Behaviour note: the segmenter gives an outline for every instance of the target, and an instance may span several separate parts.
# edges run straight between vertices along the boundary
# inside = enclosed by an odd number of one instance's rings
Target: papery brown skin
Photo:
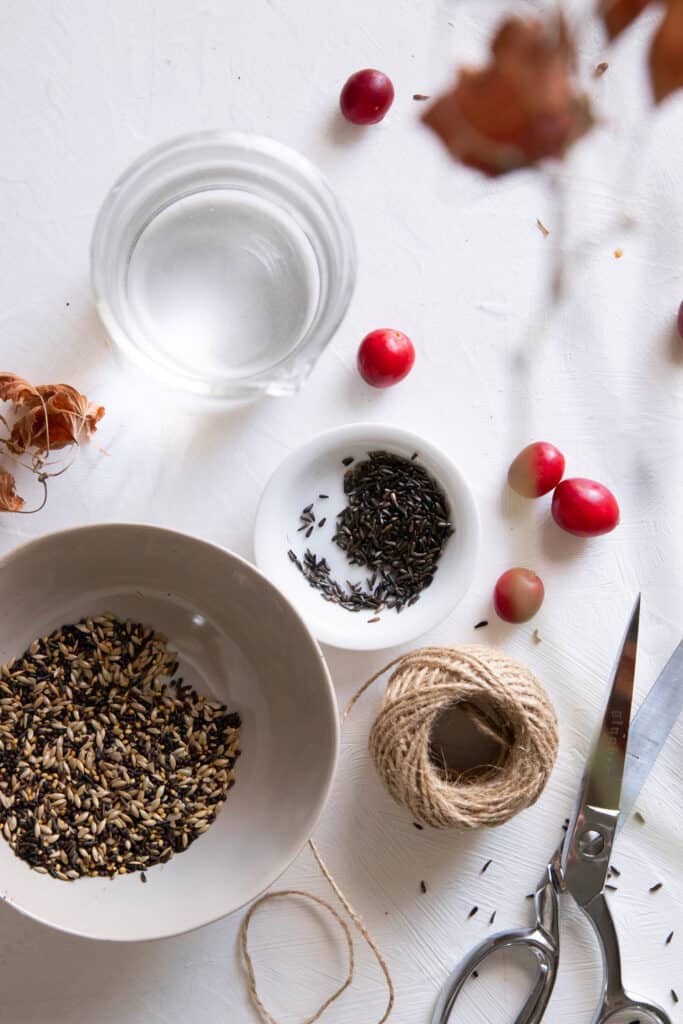
[[[649,58],[650,76],[655,100],[658,104],[674,92],[683,87],[683,0],[669,0],[665,13],[652,41]]]
[[[601,0],[599,10],[609,37],[612,41],[639,16],[646,7],[650,4],[651,0]]]
[[[424,114],[422,120],[439,136],[455,159],[492,176],[533,164],[542,159],[562,157],[569,146],[586,132],[592,123],[588,98],[574,89],[574,48],[566,22],[560,15],[545,21],[512,16],[502,22],[491,44],[491,60],[486,67],[479,69],[462,69],[452,91],[439,98]]]
[[[57,450],[78,442],[81,436],[94,433],[97,424],[104,414],[104,408],[91,402],[74,388],[65,384],[33,386],[23,378],[3,372],[0,376],[0,399],[14,403],[18,418],[14,424],[8,443],[11,450],[18,454],[31,450],[38,453]]]
[[[4,372],[0,374],[0,400],[12,402],[16,405],[30,404],[38,398],[38,390],[25,379],[15,374]]]
[[[0,467],[0,511],[14,512],[18,512],[22,510],[25,503],[23,498],[16,494],[15,485],[15,479],[11,473]]]

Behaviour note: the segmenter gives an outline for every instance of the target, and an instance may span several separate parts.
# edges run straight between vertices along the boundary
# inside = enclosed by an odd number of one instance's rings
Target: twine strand
[[[538,799],[554,766],[558,744],[557,720],[552,704],[535,675],[500,651],[477,644],[453,648],[421,648],[395,658],[372,676],[352,696],[340,717],[342,725],[362,695],[387,671],[394,669],[370,733],[368,750],[390,796],[409,810],[416,821],[437,828],[470,828],[502,824]],[[436,720],[443,712],[458,707],[466,713],[475,729],[495,742],[499,752],[496,762],[456,775],[436,763],[430,737]],[[265,1024],[278,1024],[259,996],[253,963],[248,950],[248,926],[255,911],[267,901],[294,896],[306,898],[330,913],[343,930],[349,954],[348,971],[343,984],[302,1024],[314,1024],[353,982],[355,966],[353,944],[349,925],[329,902],[303,890],[283,890],[265,894],[251,906],[240,929],[240,947],[252,1000]],[[312,839],[307,843],[322,873],[346,913],[371,950],[385,978],[388,991],[387,1008],[377,1024],[384,1024],[392,1012],[396,995],[388,965],[363,922],[338,885]]]
[[[253,962],[248,950],[248,929],[255,911],[267,902],[292,897],[299,897],[310,901],[325,909],[338,923],[345,937],[348,953],[348,968],[346,978],[339,988],[323,1002],[316,1012],[305,1020],[301,1024],[313,1024],[318,1021],[324,1012],[350,985],[354,976],[355,960],[354,949],[350,930],[346,922],[331,904],[311,893],[303,890],[291,889],[267,893],[255,901],[244,918],[240,930],[240,949],[246,971],[248,987],[251,998],[262,1019],[269,1024],[278,1024],[277,1020],[265,1007],[258,993]],[[314,850],[314,854],[327,878],[331,877]],[[309,845],[314,846],[309,839]]]

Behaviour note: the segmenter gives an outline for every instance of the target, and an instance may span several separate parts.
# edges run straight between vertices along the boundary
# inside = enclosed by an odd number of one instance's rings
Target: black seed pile
[[[345,553],[351,565],[365,567],[370,573],[364,584],[347,581],[345,587],[333,579],[326,559],[317,557],[309,548],[300,560],[292,550],[289,558],[324,598],[350,611],[393,609],[399,612],[419,599],[420,595],[432,582],[445,544],[453,532],[447,500],[439,485],[413,457],[409,459],[384,451],[371,451],[365,460],[355,463],[352,457],[345,458],[344,491],[348,499],[346,507],[337,515],[333,540]],[[300,528],[308,539],[313,531],[315,516],[312,503],[302,510]]]
[[[62,880],[140,872],[181,852],[209,828],[234,782],[234,766],[239,753],[240,717],[218,702],[208,701],[180,678],[172,678],[178,667],[165,638],[142,625],[103,616],[66,626],[34,642],[21,657],[0,668],[0,830],[15,853],[37,871]]]

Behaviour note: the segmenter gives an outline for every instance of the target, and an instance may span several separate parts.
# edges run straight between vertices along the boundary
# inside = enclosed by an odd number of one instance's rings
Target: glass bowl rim
[[[278,373],[285,376],[289,366],[302,358],[302,346],[308,356],[302,377],[284,391],[294,391],[304,382],[315,362],[336,332],[348,309],[355,286],[357,266],[357,249],[350,219],[328,179],[312,160],[287,144],[258,133],[221,129],[209,129],[174,135],[145,150],[120,173],[109,188],[98,209],[90,240],[90,281],[98,314],[109,336],[123,353],[145,371],[176,390],[218,400],[269,392],[268,382]],[[134,188],[136,179],[173,154],[189,153],[207,146],[219,149],[231,146],[236,152],[272,158],[278,165],[292,171],[311,186],[312,192],[331,217],[336,228],[335,239],[341,254],[341,273],[335,276],[334,300],[327,300],[332,313],[323,338],[309,327],[294,349],[267,368],[241,378],[216,375],[191,375],[169,369],[139,348],[121,324],[108,299],[102,262],[105,240],[115,205],[124,189]],[[327,229],[323,228],[321,233],[330,237]]]

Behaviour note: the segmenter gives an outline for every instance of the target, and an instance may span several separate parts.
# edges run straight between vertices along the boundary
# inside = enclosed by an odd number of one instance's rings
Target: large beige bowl
[[[222,701],[242,715],[242,754],[236,766],[236,784],[211,828],[185,852],[148,871],[145,886],[137,873],[109,880],[88,878],[66,883],[35,872],[15,856],[0,834],[0,897],[23,912],[53,927],[90,938],[131,941],[170,936],[219,919],[252,899],[270,885],[290,863],[312,832],[328,796],[337,759],[338,721],[334,690],[319,648],[291,603],[251,565],[227,551],[189,536],[149,526],[111,524],[56,533],[23,546],[0,561],[0,663],[23,652],[33,638],[63,624],[106,611],[152,625],[169,637],[169,645],[179,652],[180,674],[202,692]]]

